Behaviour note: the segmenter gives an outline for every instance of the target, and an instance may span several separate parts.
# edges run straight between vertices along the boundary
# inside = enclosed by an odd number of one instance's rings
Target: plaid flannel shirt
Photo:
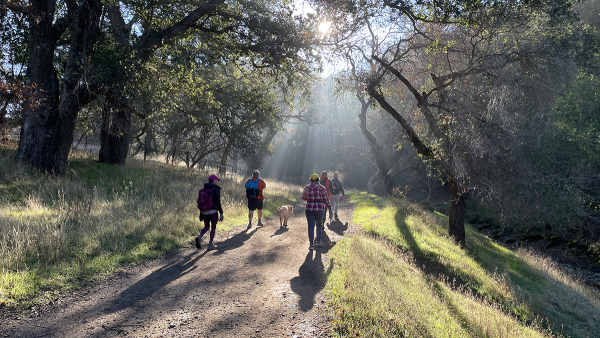
[[[306,211],[324,211],[326,205],[331,211],[331,205],[325,187],[324,187],[318,183],[314,184],[305,185],[301,198],[306,201]]]

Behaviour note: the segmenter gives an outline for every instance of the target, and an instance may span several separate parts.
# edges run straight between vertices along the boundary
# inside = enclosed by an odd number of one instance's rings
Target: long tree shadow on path
[[[311,310],[315,303],[315,295],[321,291],[325,285],[328,277],[332,270],[333,266],[333,262],[330,262],[330,266],[326,272],[322,260],[322,255],[320,251],[311,250],[307,254],[305,260],[299,268],[299,276],[295,277],[290,280],[290,285],[293,292],[300,296],[299,305],[299,309],[304,312]]]
[[[105,313],[111,313],[119,311],[132,306],[137,303],[142,302],[152,297],[152,295],[166,286],[176,279],[181,277],[193,271],[197,268],[194,264],[207,254],[208,250],[203,250],[200,255],[195,252],[187,256],[180,262],[174,264],[171,262],[164,267],[153,272],[149,275],[124,291],[105,309]],[[240,247],[258,230],[255,228],[251,231],[245,230],[222,242],[218,243],[217,250],[213,255],[218,255],[227,250],[232,250]]]
[[[162,268],[156,270],[149,275],[123,291],[104,311],[107,313],[114,313],[151,298],[157,292],[175,280],[195,270],[198,267],[194,264],[205,255],[206,251],[199,255],[195,252],[188,255],[180,262],[176,263],[171,262],[167,264]]]

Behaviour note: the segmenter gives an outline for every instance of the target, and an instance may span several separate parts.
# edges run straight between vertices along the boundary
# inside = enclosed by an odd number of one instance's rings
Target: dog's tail
[[[278,205],[277,210],[281,210],[281,206],[280,208]]]

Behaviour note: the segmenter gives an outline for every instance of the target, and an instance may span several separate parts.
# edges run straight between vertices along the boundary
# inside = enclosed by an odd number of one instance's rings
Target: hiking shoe
[[[216,245],[212,243],[209,243],[208,247],[207,248],[208,250],[212,250],[216,249]]]
[[[310,252],[311,251],[315,249],[314,248],[311,244],[309,247]]]
[[[252,223],[250,222],[249,221],[247,228],[248,229],[250,229],[252,227]]]
[[[335,219],[338,219],[338,215],[339,214],[335,213],[334,214]]]
[[[201,249],[200,238],[196,237],[195,240],[195,244],[198,249]]]
[[[317,247],[322,247],[322,243],[320,242],[315,242],[314,246]]]
[[[257,226],[261,227],[264,226],[262,222],[261,221],[260,219],[257,224]]]

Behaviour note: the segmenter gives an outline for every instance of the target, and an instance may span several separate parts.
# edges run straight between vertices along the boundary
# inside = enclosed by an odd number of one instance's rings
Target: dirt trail
[[[217,249],[209,251],[196,249],[194,245],[167,256],[127,270],[112,278],[59,299],[52,305],[3,318],[0,327],[0,337],[105,337],[116,336],[141,337],[331,337],[331,329],[324,310],[322,291],[329,273],[329,251],[342,237],[351,236],[355,229],[350,223],[352,212],[349,203],[340,203],[339,221],[326,225],[323,237],[323,248],[308,251],[307,229],[303,204],[296,205],[288,227],[280,230],[278,215],[263,220],[265,227],[246,229],[246,225],[237,227],[228,233],[218,234],[216,239]]]

